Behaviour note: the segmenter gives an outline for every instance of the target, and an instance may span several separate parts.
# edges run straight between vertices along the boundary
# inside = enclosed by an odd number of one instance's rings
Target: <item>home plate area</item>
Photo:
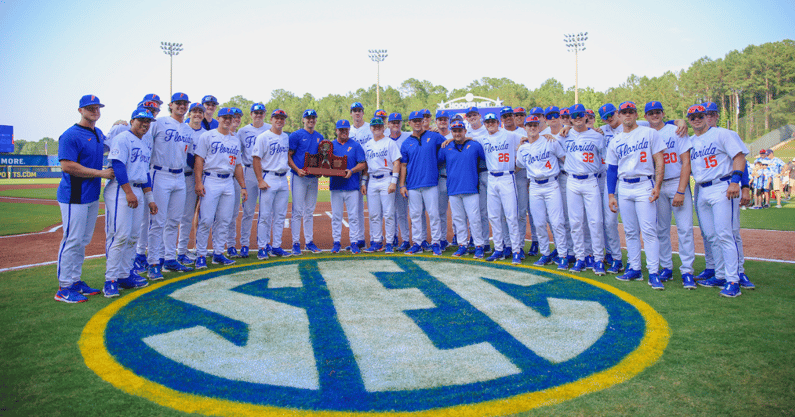
[[[120,389],[182,411],[218,415],[356,415],[501,415],[559,402],[623,382],[658,360],[667,345],[669,332],[666,322],[648,305],[626,293],[599,282],[526,266],[492,265],[470,260],[378,255],[295,258],[192,274],[138,291],[111,304],[92,318],[84,331],[81,347],[89,368]]]

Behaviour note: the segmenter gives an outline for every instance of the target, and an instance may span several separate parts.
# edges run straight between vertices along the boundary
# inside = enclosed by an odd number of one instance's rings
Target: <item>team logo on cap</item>
[[[636,105],[632,102],[623,102],[625,103],[621,103],[619,107],[620,110],[631,109],[636,109]]]

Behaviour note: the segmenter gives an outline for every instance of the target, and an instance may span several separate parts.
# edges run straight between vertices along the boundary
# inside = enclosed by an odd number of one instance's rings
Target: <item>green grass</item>
[[[795,414],[795,332],[795,293],[791,289],[792,265],[748,261],[747,271],[759,288],[736,299],[721,299],[715,289],[682,290],[679,282],[668,283],[664,292],[653,291],[643,282],[622,283],[609,276],[596,279],[625,291],[649,304],[666,319],[671,329],[670,342],[659,361],[627,382],[559,404],[532,410],[519,416],[677,416],[790,416]],[[0,346],[0,368],[2,372],[0,407],[3,416],[66,415],[114,416],[170,416],[185,415],[141,398],[124,394],[102,380],[86,367],[76,344],[88,319],[112,301],[93,295],[88,303],[69,305],[52,301],[56,288],[55,265],[0,274],[0,310],[2,314]],[[103,281],[104,259],[86,261],[83,277],[91,286],[100,287]],[[696,270],[703,268],[703,258],[697,258]]]
[[[0,196],[23,198],[43,199],[54,200],[57,198],[57,188],[31,188],[29,189],[12,189],[0,191]],[[101,199],[102,195],[100,195]]]
[[[37,178],[35,179],[0,179],[0,185],[33,184],[60,184],[60,178]]]
[[[0,202],[0,232],[0,236],[37,232],[41,231],[62,221],[59,206],[55,205],[28,204],[14,203],[6,203]]]

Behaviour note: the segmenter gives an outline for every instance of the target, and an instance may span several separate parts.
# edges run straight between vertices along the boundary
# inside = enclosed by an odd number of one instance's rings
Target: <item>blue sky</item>
[[[603,91],[624,82],[630,74],[657,76],[669,70],[682,70],[701,57],[720,58],[731,50],[762,43],[795,38],[795,1],[719,2],[674,1],[653,3],[576,1],[545,3],[525,0],[436,2],[432,0],[405,0],[390,8],[388,3],[356,1],[180,1],[70,1],[0,0],[0,124],[13,125],[16,139],[37,140],[46,136],[55,138],[79,119],[76,107],[80,96],[95,93],[106,105],[98,126],[106,132],[116,119],[127,119],[146,92],[169,96],[169,59],[159,47],[161,41],[182,42],[184,51],[174,58],[174,91],[186,92],[194,102],[209,93],[224,101],[238,94],[255,101],[268,102],[273,89],[284,89],[299,95],[309,93],[318,98],[334,93],[342,94],[375,84],[376,66],[368,57],[367,49],[387,49],[389,55],[381,65],[381,84],[397,87],[407,78],[425,79],[449,89],[461,88],[482,77],[507,77],[532,89],[553,76],[568,88],[574,84],[574,55],[567,52],[562,40],[564,33],[590,32],[585,51],[579,54],[579,84]]]

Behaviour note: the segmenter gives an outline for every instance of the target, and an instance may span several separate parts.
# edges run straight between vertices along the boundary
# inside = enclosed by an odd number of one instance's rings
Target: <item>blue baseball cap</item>
[[[525,125],[531,123],[539,123],[540,121],[540,120],[537,116],[533,115],[529,115],[531,116],[527,116],[524,120],[524,123]]]
[[[343,119],[337,121],[335,127],[337,129],[350,129],[350,122],[347,120]]]
[[[105,107],[102,103],[101,105],[99,98],[93,95],[86,95],[82,97],[81,98],[79,102],[79,108],[82,108],[91,105],[98,105],[101,109],[101,107]]]
[[[390,113],[388,117],[388,122],[397,121],[403,121],[402,114],[400,113]]]
[[[430,117],[431,115],[430,111],[427,109],[421,109],[419,112],[421,113],[423,117]]]
[[[474,112],[479,114],[479,111],[477,107],[473,106],[467,109],[465,113],[467,115],[469,115],[469,113],[473,113]]]
[[[436,113],[435,117],[436,119],[445,118],[450,118],[449,113],[448,111],[444,110],[437,110]]]
[[[644,113],[647,113],[652,110],[659,110],[664,111],[662,104],[658,101],[651,101],[645,104]]]
[[[556,106],[550,106],[546,108],[546,110],[539,112],[543,115],[553,114],[557,113],[558,114],[560,113],[560,109]],[[535,115],[539,114],[534,111],[530,113],[532,114],[530,115]]]
[[[234,115],[232,109],[228,107],[221,107],[218,112],[217,117],[232,116]]]
[[[302,115],[302,118],[310,118],[312,117],[317,118],[317,112],[313,109],[308,109],[304,111]]]
[[[586,115],[595,116],[594,111],[591,109],[586,109],[585,111]]]
[[[529,114],[534,115],[545,115],[545,110],[541,107],[534,107],[530,110]],[[554,107],[556,106],[552,106],[550,107]]]
[[[560,109],[560,114],[563,115],[570,115],[570,109],[568,107],[564,107]]]
[[[202,104],[207,103],[213,103],[217,105],[219,104],[219,103],[216,97],[212,95],[207,95],[203,97],[201,101]]]
[[[284,110],[280,109],[275,109],[271,114],[271,118],[279,116],[286,118],[288,117],[286,112]]]
[[[370,125],[373,126],[373,125],[382,126],[384,125],[383,120],[382,118],[378,117],[373,117],[370,122]]]
[[[196,108],[199,108],[203,112],[206,110],[202,103],[192,103],[189,107],[188,113],[189,112],[190,112]]]
[[[361,109],[363,110],[364,108],[361,102],[353,102],[355,103],[351,104],[350,109],[352,111],[355,109]]]
[[[574,113],[578,112],[585,113],[585,108],[583,104],[575,104],[569,108],[570,113]]]
[[[619,106],[619,112],[625,110],[632,110],[636,111],[637,109],[635,103],[631,101],[624,101],[626,102],[622,102]]]
[[[243,112],[240,108],[234,107],[231,108],[233,114],[241,117],[243,116]]]
[[[266,106],[262,103],[255,103],[251,106],[250,111],[251,112],[257,111],[261,111],[265,112],[266,110]]]
[[[152,121],[156,119],[154,117],[152,114],[148,109],[144,108],[139,108],[132,112],[131,120],[134,119],[144,119]]]
[[[465,125],[464,125],[463,121],[459,120],[456,120],[452,122],[450,126],[450,129],[466,129]]]
[[[701,104],[697,104],[697,105],[690,106],[687,111],[688,116],[689,115],[700,114],[706,114],[707,111],[705,107]]]
[[[513,113],[516,114],[527,114],[526,109],[523,107],[516,107],[513,109]]]
[[[171,100],[171,104],[177,101],[185,101],[189,103],[190,103],[190,101],[187,95],[183,93],[179,92],[172,94]]]
[[[616,111],[616,107],[611,103],[607,103],[602,106],[599,109],[600,119],[605,120],[615,113]]]
[[[153,94],[149,94],[145,95],[142,101],[146,102],[147,101],[154,101],[161,105],[163,104],[163,102],[157,94],[151,93]]]
[[[456,120],[463,121],[464,118],[461,113],[456,113],[451,119],[451,120],[456,121]]]
[[[423,118],[422,112],[420,111],[412,111],[409,116],[408,119],[410,121]]]
[[[504,115],[508,114],[512,115],[514,112],[512,107],[510,106],[505,106],[500,109],[500,115],[501,117]]]
[[[387,117],[387,113],[386,111],[382,109],[378,109],[374,114],[374,117],[384,118]]]
[[[706,103],[702,103],[702,104],[705,108],[707,112],[719,112],[719,110],[717,104],[714,102],[704,102]]]
[[[496,115],[495,113],[489,112],[491,113],[487,113],[484,117],[484,121],[493,120],[497,121],[499,120]]]
[[[140,108],[155,109],[159,110],[160,109],[160,105],[157,101],[151,100],[147,100],[149,101],[142,101],[138,103],[137,107]]]

